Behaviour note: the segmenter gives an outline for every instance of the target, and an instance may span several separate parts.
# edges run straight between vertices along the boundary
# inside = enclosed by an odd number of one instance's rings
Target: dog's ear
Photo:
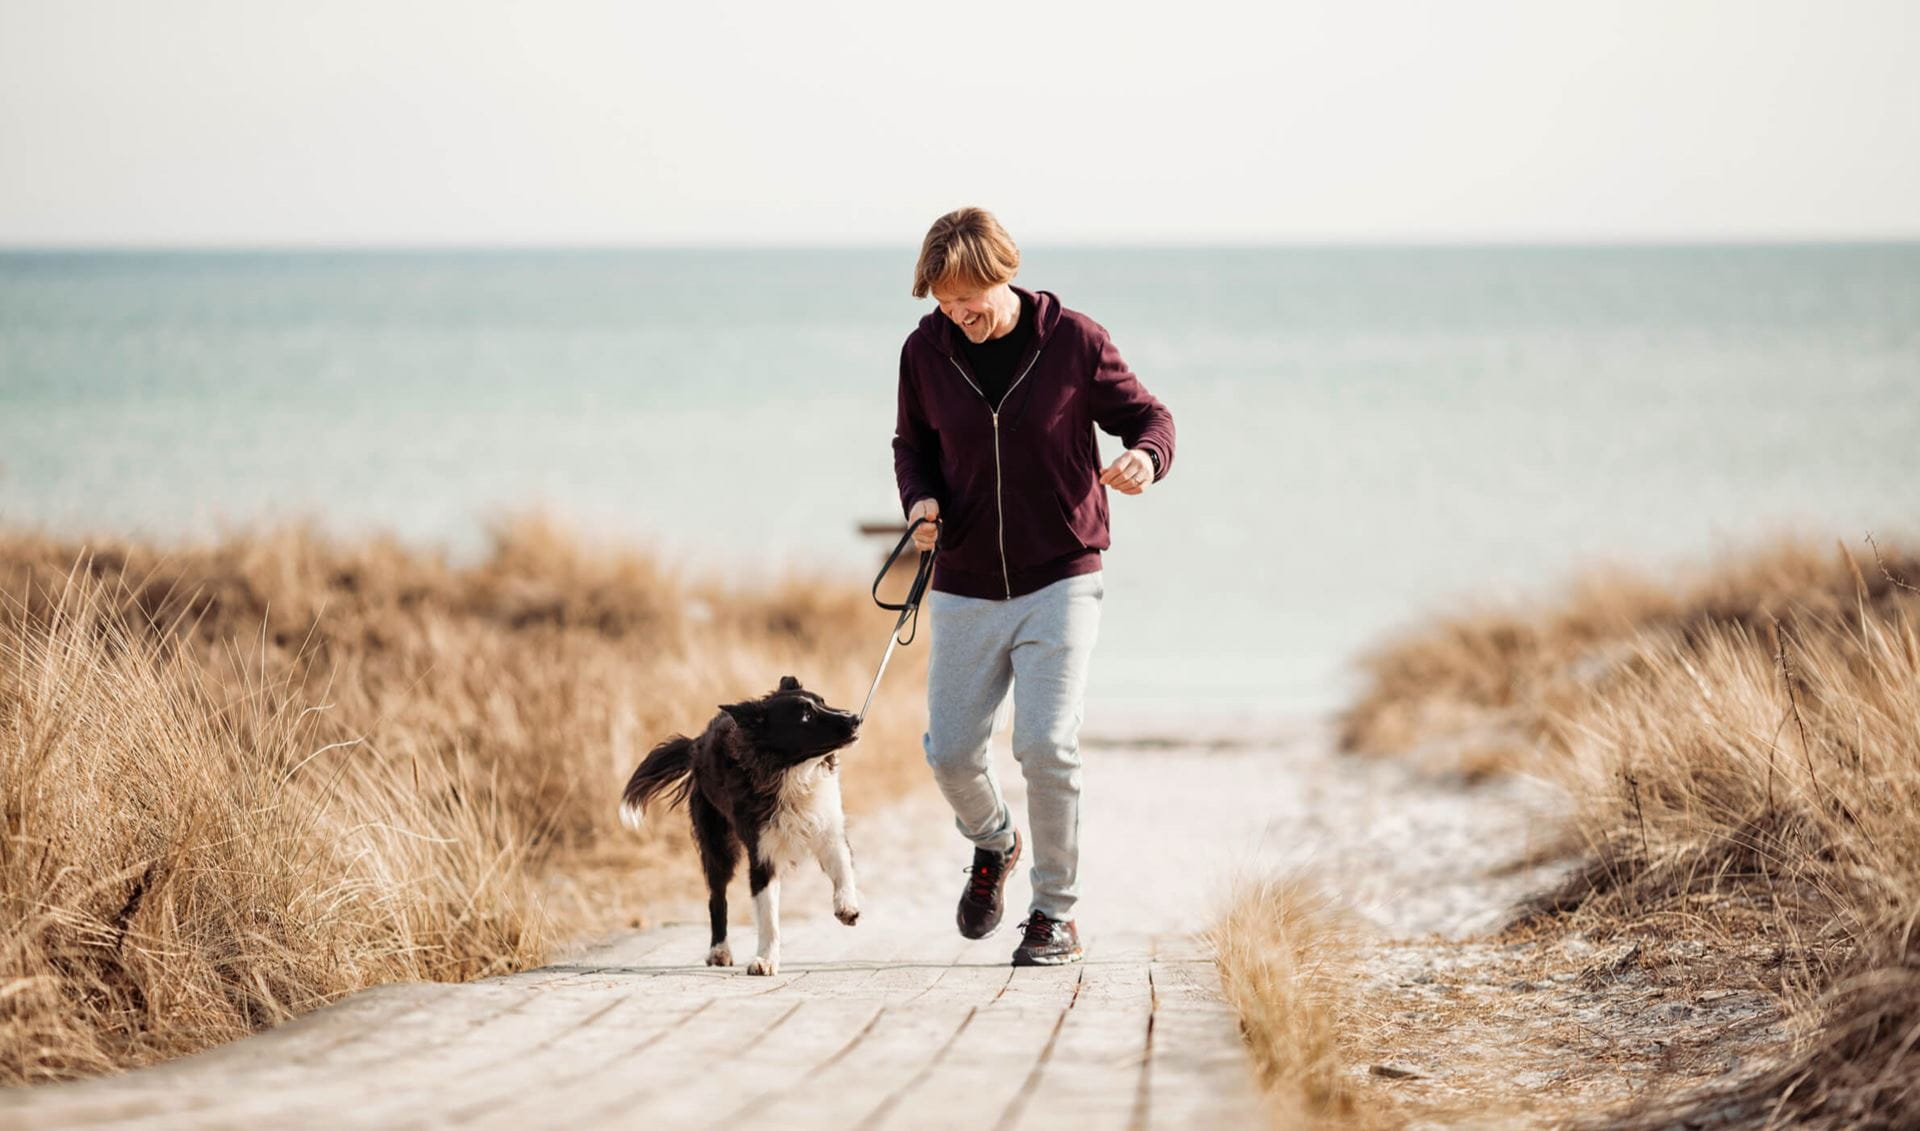
[[[779,685],[778,690],[782,692],[802,689],[802,685],[798,679],[791,675],[786,675],[781,678]]]
[[[740,728],[750,731],[756,731],[763,727],[766,721],[766,709],[764,704],[758,701],[749,701],[733,704],[722,704],[720,709],[731,717]]]

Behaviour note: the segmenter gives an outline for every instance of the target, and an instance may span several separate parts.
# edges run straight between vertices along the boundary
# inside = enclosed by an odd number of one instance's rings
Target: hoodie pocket
[[[1104,550],[1110,543],[1104,491],[1097,485],[1076,501],[1056,494],[1055,501],[1060,520],[1066,534],[1078,548]]]

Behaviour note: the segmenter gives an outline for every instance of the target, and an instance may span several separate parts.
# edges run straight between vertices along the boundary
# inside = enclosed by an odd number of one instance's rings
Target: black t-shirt
[[[1017,376],[1016,367],[1022,362],[1033,339],[1036,317],[1033,302],[1022,294],[1020,314],[1015,328],[1003,337],[976,344],[962,337],[961,344],[967,367],[991,406],[996,409]]]

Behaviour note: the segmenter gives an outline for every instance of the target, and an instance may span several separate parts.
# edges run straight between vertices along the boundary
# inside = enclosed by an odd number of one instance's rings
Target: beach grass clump
[[[0,951],[0,1082],[22,1083],[89,1074],[176,1056],[277,1022],[362,987],[402,979],[463,980],[541,963],[559,942],[647,921],[650,908],[695,895],[699,880],[682,818],[665,817],[637,836],[618,825],[617,793],[641,755],[667,733],[700,729],[720,702],[767,691],[790,673],[841,705],[858,702],[891,617],[872,608],[860,579],[787,574],[732,581],[691,577],[650,554],[590,544],[538,518],[502,524],[488,553],[467,565],[384,538],[332,539],[306,526],[252,533],[192,547],[0,534]],[[858,811],[917,782],[922,649],[900,654],[860,742],[842,762],[849,808]]]
[[[1762,633],[1775,623],[1837,623],[1902,602],[1904,591],[1896,578],[1920,576],[1920,554],[1872,547],[1864,570],[1851,553],[1782,538],[1753,550],[1662,578],[1617,566],[1584,571],[1559,593],[1526,605],[1476,605],[1426,622],[1382,642],[1359,658],[1364,690],[1340,718],[1339,741],[1347,751],[1389,753],[1474,777],[1524,766],[1543,748],[1554,748],[1569,717],[1636,660],[1639,643],[1658,636],[1690,648],[1715,632],[1736,628]]]
[[[1273,1126],[1289,1128],[1389,1126],[1383,1112],[1366,1102],[1351,1077],[1343,985],[1352,960],[1350,937],[1341,915],[1325,897],[1296,881],[1268,880],[1240,884],[1209,933],[1225,1000],[1235,1011],[1257,1071]]]
[[[279,686],[217,683],[204,669],[103,609],[97,585],[71,586],[46,619],[14,627],[0,647],[0,923],[5,923],[0,1010],[0,1076],[17,1083],[101,1071],[160,1058],[271,1025],[355,988],[404,979],[458,980],[517,968],[544,952],[551,931],[532,890],[524,831],[485,794],[486,774],[458,759],[403,762],[370,758],[354,744],[322,741],[321,707],[303,708]]]
[[[1421,727],[1497,726],[1529,743],[1525,767],[1565,782],[1575,805],[1567,840],[1580,856],[1564,884],[1523,906],[1512,930],[1518,936],[1560,931],[1592,939],[1689,940],[1702,963],[1738,968],[1786,1006],[1792,1024],[1773,1065],[1742,1070],[1687,1096],[1651,1096],[1606,1119],[1623,1127],[1702,1122],[1830,1127],[1920,1126],[1920,633],[1920,560],[1908,553],[1778,546],[1664,590],[1642,579],[1612,587],[1589,581],[1558,607],[1457,619],[1386,647],[1372,661],[1400,693],[1425,702],[1398,709],[1379,685],[1349,720],[1348,741],[1388,749],[1434,741]],[[1406,682],[1415,669],[1435,674],[1430,688]],[[1446,676],[1446,656],[1458,657],[1465,670]]]

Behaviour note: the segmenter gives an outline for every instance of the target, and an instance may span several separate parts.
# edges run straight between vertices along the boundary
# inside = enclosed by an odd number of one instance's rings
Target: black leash
[[[912,522],[876,576],[871,591],[874,602],[881,608],[901,613],[889,637],[889,643],[859,716],[863,722],[875,693],[896,646],[910,644],[917,635],[917,618],[920,604],[930,580],[939,540],[939,522],[920,517]],[[935,531],[935,543],[933,549],[921,552],[916,576],[904,602],[896,604],[881,600],[878,591],[881,584],[912,540],[917,527],[932,521]],[[911,624],[905,640],[900,637],[901,628]]]

